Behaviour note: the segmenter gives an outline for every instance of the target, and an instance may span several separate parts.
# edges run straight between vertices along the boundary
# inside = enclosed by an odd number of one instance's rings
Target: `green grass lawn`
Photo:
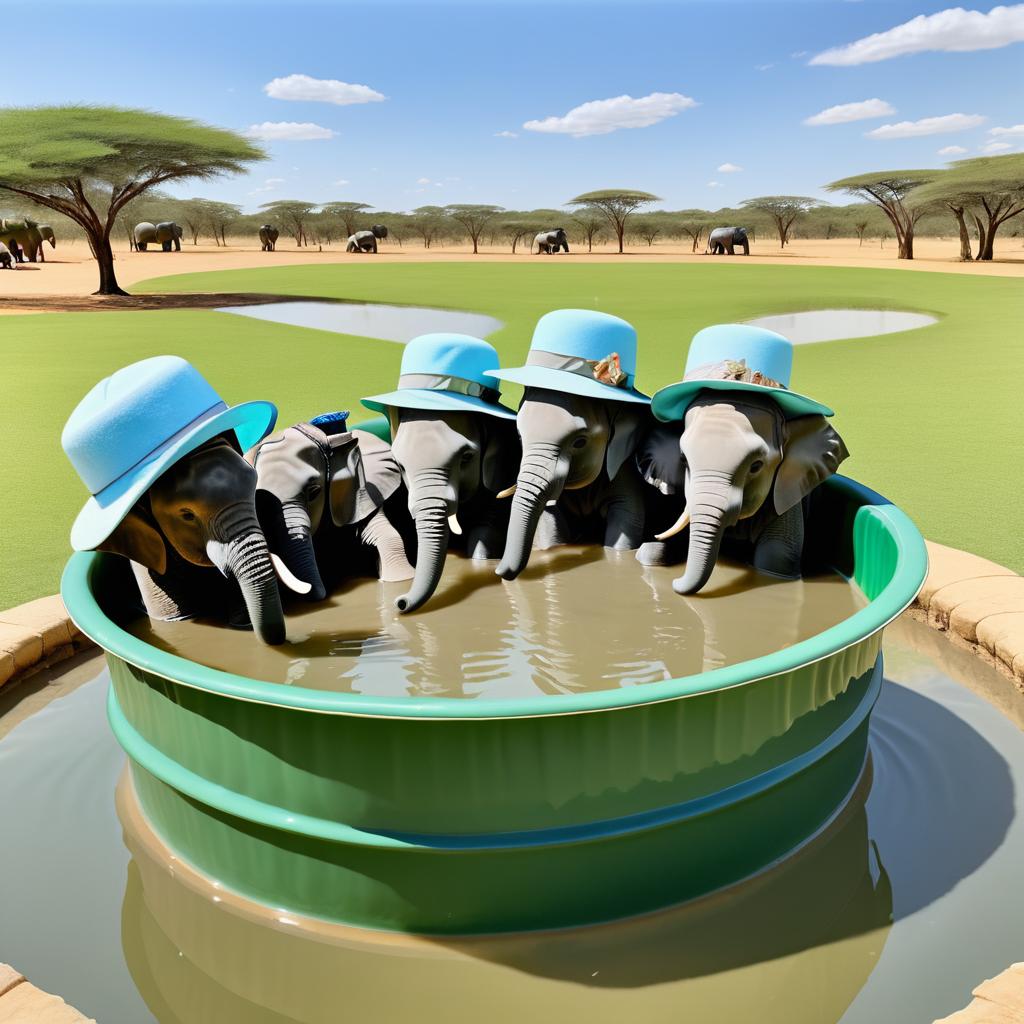
[[[255,291],[455,307],[490,313],[507,325],[491,337],[507,366],[523,360],[536,318],[554,307],[588,307],[619,314],[637,325],[640,337],[639,387],[649,392],[680,377],[689,340],[696,330],[711,323],[803,309],[838,307],[895,308],[930,312],[942,317],[936,326],[902,334],[797,347],[793,387],[837,408],[835,423],[853,453],[842,470],[889,496],[913,517],[926,536],[1024,570],[1024,540],[1019,511],[1024,504],[1020,371],[1024,364],[1024,283],[1013,279],[903,271],[744,265],[740,260],[704,264],[434,263],[391,265],[369,261],[357,264],[229,271],[155,279],[137,291]],[[0,343],[0,420],[4,436],[0,458],[0,608],[55,591],[68,553],[68,529],[86,494],[60,449],[60,430],[75,404],[97,380],[133,360],[164,353],[178,353],[196,364],[229,402],[268,397],[279,405],[282,425],[337,407],[359,410],[359,396],[390,389],[397,375],[402,349],[396,344],[279,325],[208,311],[47,314],[4,319]]]

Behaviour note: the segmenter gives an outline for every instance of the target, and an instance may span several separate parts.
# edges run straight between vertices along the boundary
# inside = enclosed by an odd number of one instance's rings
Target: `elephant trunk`
[[[410,510],[415,522],[417,537],[417,552],[414,577],[408,592],[396,599],[396,607],[403,613],[414,611],[424,604],[434,593],[442,575],[449,539],[449,515],[456,511],[458,499],[449,475],[446,470],[427,470],[416,475],[410,488]]]
[[[533,443],[524,451],[510,513],[510,520],[503,557],[495,573],[508,581],[514,579],[525,569],[539,520],[546,504],[560,496],[568,475],[569,460],[558,445],[543,443]]]
[[[706,585],[715,567],[724,531],[738,519],[742,501],[742,491],[735,488],[730,477],[724,474],[706,471],[693,474],[690,479],[688,506],[690,514],[688,552],[684,574],[673,582],[673,590],[680,594],[696,593]]]
[[[211,537],[206,546],[207,555],[222,573],[238,583],[254,630],[263,642],[269,645],[280,645],[286,640],[284,618],[276,577],[267,543],[258,523],[254,507],[237,504],[220,512],[211,524]]]
[[[281,508],[281,517],[277,526],[278,540],[277,548],[285,565],[293,575],[310,586],[309,600],[314,601],[323,601],[327,595],[317,562],[313,543],[311,522],[308,511],[303,502],[284,502]]]

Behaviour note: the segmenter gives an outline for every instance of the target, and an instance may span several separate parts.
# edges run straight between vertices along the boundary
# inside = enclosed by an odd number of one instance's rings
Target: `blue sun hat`
[[[495,377],[527,386],[604,399],[648,404],[651,399],[634,388],[637,363],[637,335],[633,326],[619,317],[595,311],[578,309],[562,309],[547,313],[537,322],[525,366],[492,371]]]
[[[133,363],[99,382],[78,404],[65,425],[61,438],[63,449],[91,495],[72,526],[71,541],[74,550],[92,550],[106,540],[152,483],[180,458],[223,432],[233,429],[243,453],[272,431],[278,411],[270,402],[252,401],[230,408],[192,364],[177,356],[157,356]]]
[[[500,403],[500,383],[491,370],[499,361],[498,352],[488,342],[471,336],[455,333],[430,333],[413,338],[404,348],[397,390],[364,398],[360,401],[368,409],[386,413],[389,407],[458,412],[480,412],[506,419],[515,419],[516,413]]]
[[[788,419],[816,413],[829,417],[834,414],[832,409],[810,398],[789,390],[793,358],[793,344],[786,337],[767,329],[746,324],[721,324],[706,327],[694,336],[687,357],[683,381],[662,388],[652,398],[652,410],[656,418],[665,422],[683,419],[690,404],[701,390],[750,391],[766,394],[778,404]]]

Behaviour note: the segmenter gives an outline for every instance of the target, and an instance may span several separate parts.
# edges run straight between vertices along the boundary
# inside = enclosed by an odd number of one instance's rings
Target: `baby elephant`
[[[752,391],[705,391],[688,406],[684,420],[658,424],[643,441],[637,457],[642,476],[665,496],[675,495],[676,508],[686,503],[676,522],[639,549],[637,559],[645,564],[674,564],[686,559],[685,573],[672,584],[677,593],[690,594],[703,588],[711,576],[724,540],[740,550],[757,570],[784,578],[800,577],[806,515],[802,499],[834,473],[849,452],[824,415],[814,414],[787,418],[776,402],[766,394]],[[674,538],[690,526],[686,551]]]
[[[324,577],[331,583],[369,570],[385,581],[410,580],[415,573],[407,558],[403,539],[385,511],[385,504],[401,487],[401,472],[388,444],[368,432],[346,429],[346,413],[332,413],[292,426],[265,439],[246,455],[257,474],[256,502],[259,518],[274,553],[280,557],[289,571],[310,587],[309,600],[320,601],[328,595]]]
[[[16,264],[15,257],[4,243],[0,242],[0,268],[7,269],[16,269]]]

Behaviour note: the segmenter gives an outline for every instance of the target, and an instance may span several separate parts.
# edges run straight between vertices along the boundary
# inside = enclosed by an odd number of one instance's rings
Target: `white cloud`
[[[518,133],[506,130],[502,130],[504,131],[495,132],[493,136],[500,138],[507,138],[511,139],[518,138]]]
[[[264,91],[269,97],[283,100],[294,101],[324,102],[336,105],[348,105],[382,101],[387,97],[368,86],[359,84],[351,84],[333,79],[318,79],[302,74],[293,74],[285,77],[273,79],[264,86]]]
[[[417,178],[416,184],[421,185],[426,185],[431,184],[431,179],[425,177]]]
[[[755,65],[755,70],[763,72],[771,69],[775,67],[775,63],[766,63],[766,64]]]
[[[949,156],[961,155],[968,152],[967,148],[957,145],[952,145],[941,148],[937,151],[938,155]]]
[[[331,183],[335,186],[342,187],[349,185],[351,183],[350,180],[341,178]]]
[[[272,191],[285,182],[284,178],[267,178],[262,186],[256,188],[248,193],[250,195],[255,195]]]
[[[920,15],[889,30],[865,37],[847,45],[831,48],[813,57],[809,63],[815,65],[850,66],[880,61],[908,54],[930,51],[963,52],[998,48],[1024,40],[1024,3],[1007,6],[996,6],[987,13],[955,7],[929,15]]]
[[[743,167],[727,162],[717,166],[717,171],[723,173],[734,173],[741,172]]]
[[[906,138],[961,131],[979,126],[987,119],[983,116],[955,113],[942,116],[926,118],[915,121],[907,121],[883,125],[866,133],[867,137],[882,139]]]
[[[896,114],[896,109],[886,101],[877,98],[873,98],[868,100],[836,105],[825,109],[816,114],[805,119],[803,123],[810,126],[834,125]]]
[[[250,137],[266,141],[295,141],[328,139],[334,137],[336,133],[332,130],[316,124],[307,122],[263,122],[249,127],[247,133]]]
[[[994,154],[1007,151],[1013,149],[1012,144],[1003,142],[991,142],[982,147],[982,152],[986,154]]]
[[[995,136],[1024,136],[1024,124],[1019,124],[1008,127],[994,127],[989,130],[989,134]]]
[[[791,53],[790,56],[793,59],[798,59],[807,55],[809,51],[801,50]]]
[[[711,188],[715,188],[722,187],[722,183],[712,180],[707,183],[707,187]]]
[[[588,102],[574,108],[562,117],[555,116],[525,122],[523,128],[530,131],[570,135],[577,138],[610,133],[620,129],[647,127],[673,116],[684,110],[698,105],[694,99],[678,93],[656,92],[636,99],[628,95]]]

